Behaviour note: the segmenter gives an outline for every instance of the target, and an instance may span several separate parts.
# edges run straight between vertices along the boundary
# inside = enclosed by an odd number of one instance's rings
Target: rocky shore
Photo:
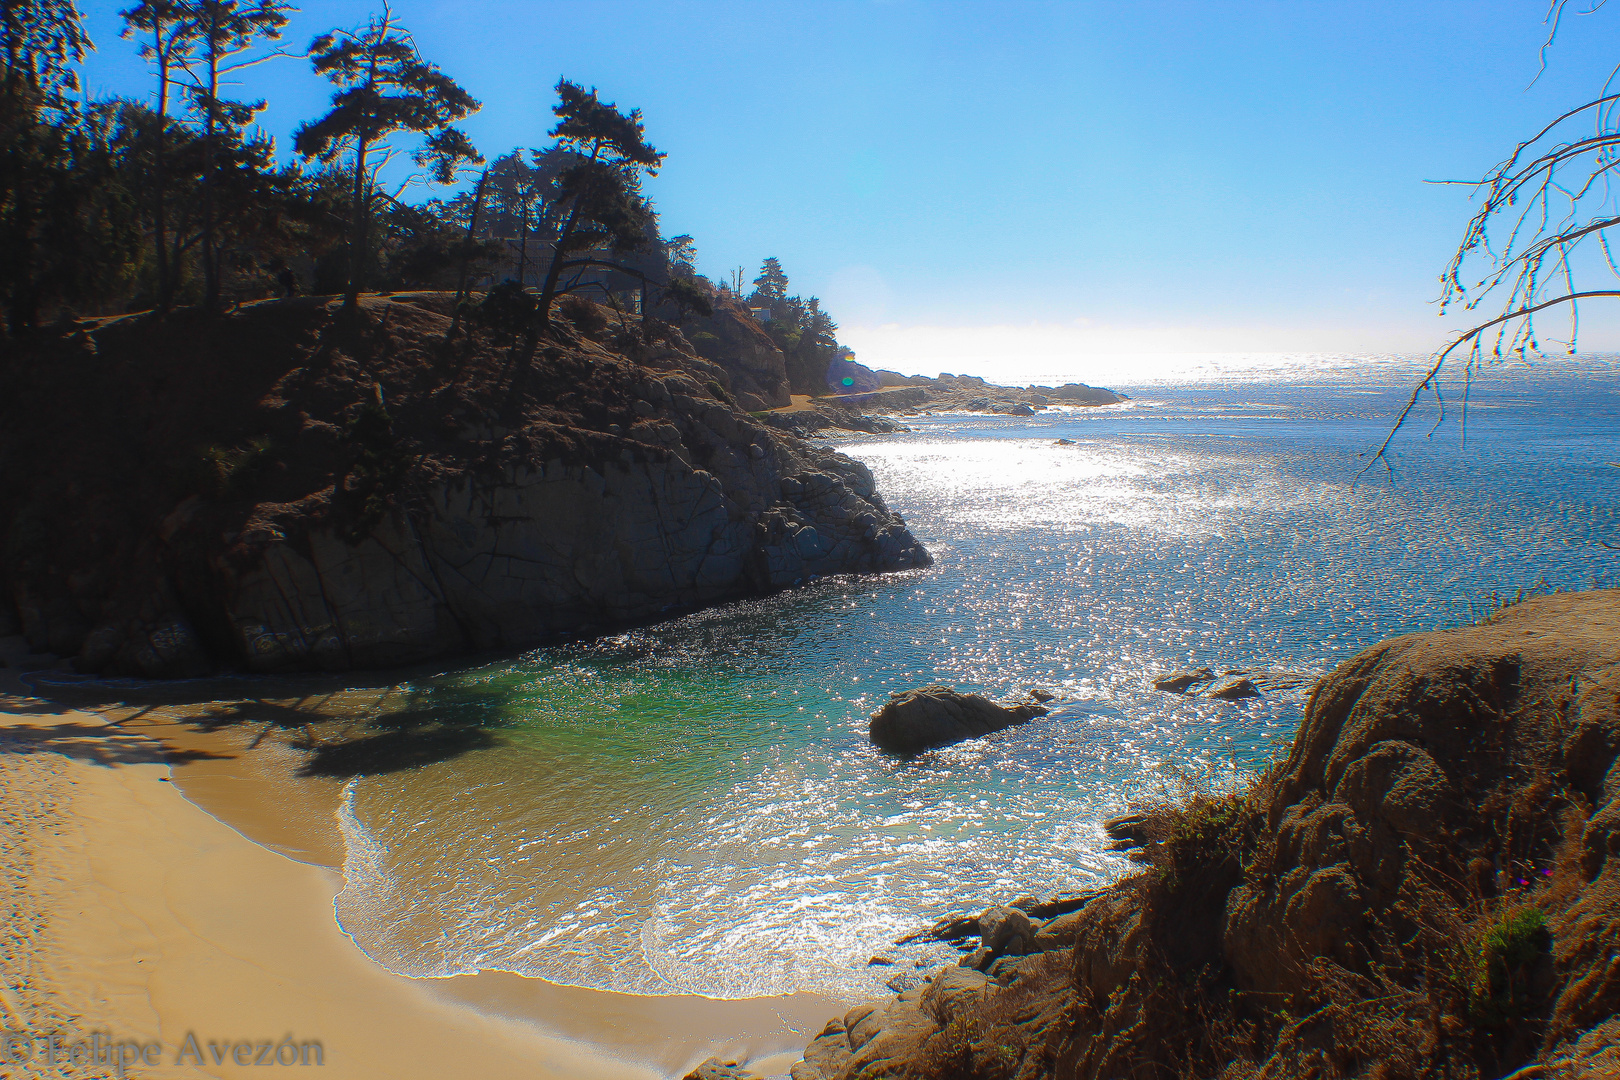
[[[943,411],[983,412],[1027,416],[1051,406],[1074,406],[1093,407],[1120,403],[1128,397],[1106,389],[1073,382],[1060,387],[1038,385],[1024,387],[995,385],[980,377],[942,373],[938,377],[904,376],[892,371],[880,370],[873,373],[882,391],[871,395],[863,406],[869,412]]]
[[[449,345],[451,295],[418,293],[368,297],[351,317],[323,298],[253,303],[219,319],[188,312],[78,321],[0,366],[0,392],[11,420],[0,434],[0,519],[7,523],[0,583],[23,640],[0,646],[32,658],[65,657],[81,672],[179,678],[230,667],[265,672],[386,667],[472,651],[510,650],[837,574],[905,570],[931,561],[859,462],[763,423],[743,408],[787,399],[783,360],[747,316],[723,308],[707,321],[708,360],[671,326],[641,322],[579,300],[537,341],[476,325]]]
[[[830,428],[877,434],[904,430],[903,417],[945,412],[967,412],[1023,417],[1056,407],[1093,407],[1120,403],[1128,398],[1112,391],[1076,383],[1060,387],[1034,386],[1026,387],[993,385],[980,377],[942,374],[936,378],[903,376],[891,371],[875,371],[845,360],[836,365],[831,374],[843,373],[850,385],[833,394],[801,398],[799,404],[755,414],[773,426],[806,438]]]
[[[1596,1080],[1620,1075],[1620,683],[1620,590],[1539,597],[1508,609],[1484,626],[1404,636],[1372,647],[1340,666],[1316,687],[1289,757],[1236,792],[1203,792],[1108,823],[1110,834],[1146,869],[1108,888],[1048,901],[1022,896],[977,915],[956,915],[900,941],[952,940],[964,954],[959,963],[891,983],[897,994],[832,1017],[791,1072],[794,1080],[975,1077],[1070,1080],[1138,1076],[1267,1078],[1446,1076],[1469,1080]],[[710,1061],[705,1080],[748,1075],[744,1067]]]

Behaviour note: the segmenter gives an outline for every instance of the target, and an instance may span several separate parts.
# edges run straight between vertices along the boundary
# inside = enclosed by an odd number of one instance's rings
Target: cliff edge
[[[215,319],[191,311],[78,321],[0,364],[6,423],[0,433],[1,608],[12,608],[31,649],[70,657],[81,672],[178,678],[222,667],[269,671],[390,666],[475,650],[506,649],[783,587],[820,575],[899,570],[931,561],[857,461],[766,427],[739,408],[727,370],[700,357],[679,331],[573,299],[538,342],[491,327],[472,328],[446,347],[453,296],[425,293],[366,297],[355,315],[322,298],[262,301]]]
[[[1315,691],[1288,759],[1238,793],[1196,794],[1176,805],[1153,807],[1118,827],[1150,869],[1067,905],[1079,908],[1042,923],[1009,906],[992,908],[976,921],[985,947],[895,998],[862,1006],[830,1022],[793,1071],[795,1080],[970,1077],[1072,1080],[1141,1076],[1273,1080],[1337,1077],[1586,1080],[1620,1074],[1620,590],[1541,597],[1507,609],[1487,625],[1400,637],[1369,648],[1334,671]],[[934,936],[965,932],[959,919]]]

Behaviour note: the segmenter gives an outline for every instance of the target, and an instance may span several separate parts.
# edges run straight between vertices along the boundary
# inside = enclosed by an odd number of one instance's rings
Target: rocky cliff
[[[743,409],[755,411],[786,406],[791,402],[789,361],[777,347],[746,306],[727,296],[716,295],[712,298],[713,312],[708,316],[694,316],[684,332],[698,354],[724,369],[730,377],[732,394]]]
[[[1150,868],[1092,896],[1045,908],[1030,898],[935,927],[933,937],[978,936],[976,951],[915,988],[832,1019],[793,1071],[794,1080],[876,1080],[883,1077],[1094,1078],[1456,1078],[1460,1080],[1600,1080],[1620,1073],[1620,590],[1544,597],[1510,608],[1486,626],[1393,638],[1341,665],[1316,689],[1288,759],[1238,793],[1197,793],[1177,805],[1152,807],[1115,830]]]
[[[224,318],[133,316],[68,325],[0,369],[0,522],[4,525],[3,592],[32,648],[74,658],[81,671],[169,678],[226,666],[271,671],[385,666],[482,649],[505,649],[799,583],[816,575],[907,569],[930,561],[901,519],[886,508],[864,465],[761,425],[739,408],[730,372],[698,356],[678,330],[650,327],[580,303],[539,342],[479,327],[445,347],[450,298],[440,293],[366,298],[356,318],[317,298],[251,304]]]

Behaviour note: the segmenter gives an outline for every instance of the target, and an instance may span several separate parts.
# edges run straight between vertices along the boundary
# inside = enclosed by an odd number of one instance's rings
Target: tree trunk
[[[166,234],[165,149],[167,96],[168,92],[168,59],[162,43],[161,20],[154,20],[154,47],[158,62],[159,85],[157,114],[158,118],[154,160],[154,227],[158,282],[158,308],[161,313],[167,313],[172,305],[173,289],[170,279]]]
[[[560,228],[558,238],[553,245],[554,253],[542,288],[537,307],[537,322],[542,327],[549,327],[549,313],[554,299],[567,244],[571,240],[579,210],[579,202],[577,196],[566,220]],[[593,142],[589,161],[593,163],[598,160],[602,147],[601,138]]]
[[[220,308],[220,283],[215,231],[214,189],[217,181],[218,73],[218,61],[217,30],[210,26],[208,60],[208,97],[205,116],[205,139],[206,153],[202,203],[203,231],[204,307],[209,313],[217,313]]]
[[[347,310],[357,308],[362,284],[364,251],[367,240],[367,221],[369,213],[369,200],[366,195],[365,172],[365,161],[367,150],[367,141],[362,137],[357,144],[353,198],[353,226],[351,242],[348,289],[345,295],[343,307]]]
[[[542,286],[537,306],[537,320],[542,327],[549,325],[549,314],[556,292],[557,284],[565,257],[566,243],[571,240],[578,211],[577,200],[575,206],[571,209],[568,217],[559,231],[559,236],[553,245],[553,255]]]
[[[445,342],[448,347],[459,327],[462,304],[465,298],[467,285],[468,256],[465,252],[461,261],[456,300],[451,325],[446,334]],[[483,198],[489,171],[487,166],[481,174],[477,184],[467,232],[467,243],[469,250],[475,237],[477,221]]]
[[[528,226],[528,208],[526,204],[522,204],[520,222],[520,236],[519,255],[517,271],[517,281],[520,288],[525,287],[526,263],[526,253]]]

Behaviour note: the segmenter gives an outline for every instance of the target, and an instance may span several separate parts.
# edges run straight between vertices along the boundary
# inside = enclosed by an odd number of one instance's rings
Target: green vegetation
[[[1219,795],[1197,794],[1188,799],[1174,814],[1169,814],[1155,864],[1167,889],[1173,893],[1192,883],[1211,876],[1229,877],[1241,870],[1245,853],[1253,846],[1253,836],[1258,830],[1258,812],[1251,802],[1248,790]]]
[[[1436,629],[1444,629],[1469,626],[1484,626],[1496,622],[1507,609],[1535,597],[1553,595],[1567,590],[1551,586],[1542,576],[1530,585],[1519,587],[1510,595],[1493,591],[1481,600],[1469,602],[1467,615],[1459,620],[1442,624]]]
[[[465,134],[451,124],[477,110],[480,104],[450,78],[422,59],[411,36],[400,29],[385,7],[383,16],[373,17],[364,28],[353,31],[338,30],[318,37],[309,48],[314,70],[342,88],[332,98],[333,109],[324,116],[299,128],[294,145],[301,156],[329,163],[346,149],[351,153],[350,255],[345,307],[355,307],[363,283],[374,178],[367,165],[368,152],[376,151],[389,135],[403,131],[427,136],[413,157],[417,164],[427,166],[434,181],[443,185],[454,181],[460,164],[483,162]]]
[[[351,538],[357,540],[370,534],[392,507],[416,458],[401,446],[393,431],[393,419],[385,407],[379,388],[375,399],[362,403],[347,422],[344,433],[345,440],[353,449],[353,462],[339,486],[355,510],[355,520],[349,531]]]
[[[275,455],[271,439],[267,435],[250,439],[245,445],[235,447],[205,446],[199,453],[200,478],[203,490],[211,497],[220,499],[246,496],[272,463]]]
[[[818,394],[827,393],[826,378],[828,367],[841,351],[836,336],[837,324],[822,310],[819,299],[813,296],[807,299],[787,294],[789,280],[777,258],[765,259],[759,276],[754,279],[755,291],[747,297],[747,305],[768,315],[763,328],[787,359],[790,379],[796,392]]]
[[[563,170],[556,183],[556,215],[559,222],[550,265],[540,290],[537,316],[543,325],[558,294],[569,290],[562,283],[563,271],[596,266],[624,271],[633,269],[620,260],[600,257],[596,252],[605,245],[613,255],[642,250],[657,232],[650,208],[640,193],[641,175],[655,175],[665,156],[647,143],[639,108],[621,114],[613,103],[602,102],[594,89],[587,91],[563,78],[556,87],[560,102],[552,108],[559,121],[550,133],[560,147],[582,159]]]
[[[0,307],[13,340],[59,319],[191,306],[218,314],[249,300],[306,293],[341,296],[352,309],[364,289],[457,291],[452,338],[467,316],[531,343],[568,296],[604,301],[649,343],[697,319],[689,340],[712,356],[738,338],[710,321],[752,305],[766,334],[782,351],[796,392],[823,393],[828,365],[840,354],[835,325],[815,297],[792,296],[780,259],[767,259],[747,298],[741,274],[719,286],[696,273],[696,242],[688,234],[665,239],[642,185],[667,156],[648,142],[642,116],[567,78],[558,80],[549,145],[495,154],[473,184],[444,198],[406,198],[430,185],[455,186],[484,157],[456,125],[481,106],[470,92],[424,57],[412,35],[386,7],[358,27],[320,33],[303,52],[316,75],[335,85],[329,110],[297,127],[288,159],[255,123],[268,103],[224,97],[242,70],[292,56],[282,37],[294,8],[282,0],[141,0],[122,12],[125,38],[150,68],[152,99],[80,99],[76,69],[91,45],[73,0],[10,0],[0,8],[0,267]],[[385,186],[382,171],[406,154],[421,170]],[[600,332],[589,303],[563,309],[583,332]]]
[[[1531,1006],[1531,968],[1548,950],[1551,940],[1542,912],[1532,906],[1506,910],[1482,938],[1475,955],[1468,997],[1470,1019],[1480,1026],[1501,1026],[1523,1017]]]

